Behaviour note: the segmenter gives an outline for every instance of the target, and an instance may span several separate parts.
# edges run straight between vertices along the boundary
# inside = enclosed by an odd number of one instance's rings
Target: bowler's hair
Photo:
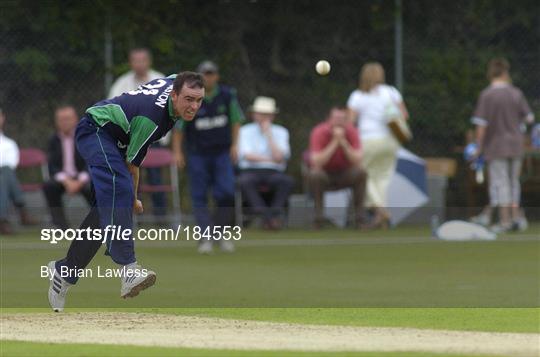
[[[173,89],[176,93],[180,93],[184,85],[189,88],[193,89],[198,88],[204,88],[203,81],[203,76],[199,73],[188,71],[184,71],[186,72],[181,72],[177,75],[175,80],[173,84]]]
[[[369,92],[375,87],[380,84],[385,83],[385,73],[383,67],[380,63],[376,62],[371,62],[364,64],[360,72],[359,79],[359,89],[363,92]]]
[[[510,65],[507,59],[502,57],[497,57],[499,58],[494,58],[490,60],[488,64],[487,75],[488,80],[493,80],[494,78],[501,77],[503,74],[508,73],[510,69]]]

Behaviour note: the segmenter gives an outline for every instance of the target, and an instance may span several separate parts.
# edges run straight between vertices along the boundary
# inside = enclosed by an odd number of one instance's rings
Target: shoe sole
[[[154,285],[156,280],[156,275],[149,275],[147,278],[137,285],[132,288],[128,293],[120,297],[124,298],[123,299],[135,297],[142,291]]]

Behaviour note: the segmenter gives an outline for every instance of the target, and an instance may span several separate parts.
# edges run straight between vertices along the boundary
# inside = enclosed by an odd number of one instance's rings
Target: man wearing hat
[[[264,227],[268,229],[277,229],[281,228],[279,216],[293,187],[294,182],[292,178],[284,173],[290,155],[289,134],[286,128],[272,123],[278,111],[274,98],[260,96],[256,98],[250,109],[253,119],[253,123],[245,124],[240,130],[238,149],[239,166],[241,173],[238,180],[244,195],[255,213],[262,215],[264,222]],[[269,207],[260,195],[259,187],[263,185],[269,187],[273,193],[273,197]]]
[[[213,227],[220,227],[231,225],[234,218],[234,173],[233,166],[236,159],[238,133],[244,116],[238,102],[235,89],[218,83],[219,79],[218,65],[210,61],[203,61],[196,70],[203,75],[205,90],[205,96],[202,105],[192,122],[179,122],[173,135],[172,146],[177,164],[180,168],[185,167],[185,158],[182,150],[184,145],[187,153],[187,166],[190,180],[192,204],[197,223],[203,233],[208,227],[213,235]],[[200,241],[198,251],[202,254],[210,254],[213,249],[213,243],[218,241],[212,240]],[[215,218],[211,217],[208,207],[207,193],[211,188],[216,207]],[[234,246],[230,240],[219,240],[220,246],[223,251],[230,252],[234,251]]]

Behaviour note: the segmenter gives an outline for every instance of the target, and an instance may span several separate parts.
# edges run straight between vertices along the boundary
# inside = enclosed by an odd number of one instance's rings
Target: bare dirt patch
[[[41,342],[64,343],[92,343],[220,349],[330,351],[414,351],[478,354],[492,354],[512,356],[538,356],[540,352],[540,334],[501,333],[430,330],[406,328],[377,328],[292,324],[162,314],[106,312],[108,313],[55,313],[2,314],[1,319],[0,339]]]

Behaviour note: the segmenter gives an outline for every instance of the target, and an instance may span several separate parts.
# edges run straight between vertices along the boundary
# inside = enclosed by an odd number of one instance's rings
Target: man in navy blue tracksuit
[[[203,232],[209,228],[221,230],[225,226],[231,225],[233,220],[234,192],[234,177],[233,162],[236,161],[238,134],[244,116],[237,99],[235,89],[218,83],[219,79],[218,67],[213,62],[205,61],[199,65],[197,69],[203,76],[205,91],[205,97],[200,109],[192,122],[181,122],[176,125],[178,130],[173,131],[173,149],[178,165],[183,168],[185,162],[182,150],[183,143],[187,152],[187,165],[190,181],[191,195],[194,214],[198,225]],[[200,240],[198,249],[200,253],[207,254],[211,253],[215,237],[211,239]],[[216,208],[214,218],[209,214],[207,194],[211,188]],[[234,247],[231,241],[223,239],[219,241],[222,250],[228,252],[234,251]]]
[[[101,229],[102,234],[106,234],[106,228],[110,226],[121,232],[133,229],[132,214],[143,212],[142,202],[137,199],[137,189],[139,177],[139,168],[150,145],[162,137],[180,120],[192,121],[204,98],[204,89],[201,75],[193,72],[181,72],[180,74],[154,80],[120,96],[99,102],[87,109],[76,130],[76,144],[88,167],[95,197],[91,211],[82,224],[81,228]],[[49,301],[54,311],[61,311],[64,305],[67,289],[78,280],[77,269],[85,269],[103,242],[86,236],[86,239],[73,241],[65,258],[49,264],[49,270],[53,272],[49,292]],[[153,285],[156,277],[154,272],[141,268],[136,262],[133,239],[125,240],[105,239],[107,253],[114,262],[123,266],[121,297],[134,297],[141,291]]]

